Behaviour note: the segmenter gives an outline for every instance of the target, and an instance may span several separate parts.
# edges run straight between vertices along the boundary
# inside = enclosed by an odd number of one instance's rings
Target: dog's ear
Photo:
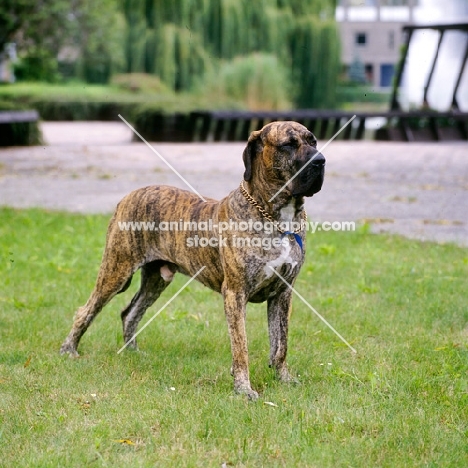
[[[260,138],[261,130],[253,131],[249,136],[247,145],[243,153],[243,159],[245,167],[244,178],[245,181],[250,181],[252,174],[252,161],[256,154],[259,149],[259,143],[261,142]]]

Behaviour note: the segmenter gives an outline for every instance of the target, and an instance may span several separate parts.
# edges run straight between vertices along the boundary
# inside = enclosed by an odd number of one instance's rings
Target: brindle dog
[[[305,232],[300,228],[296,234],[284,234],[277,230],[229,230],[221,232],[217,227],[223,222],[259,221],[265,222],[265,216],[279,223],[294,221],[298,223],[303,219],[304,199],[320,191],[323,182],[325,159],[316,148],[317,140],[307,128],[295,122],[273,122],[250,135],[242,157],[245,165],[244,190],[238,188],[220,201],[209,199],[205,202],[193,193],[169,186],[152,186],[139,189],[124,197],[118,205],[109,225],[104,253],[95,287],[86,304],[77,310],[71,331],[61,347],[61,353],[78,356],[77,349],[80,339],[92,321],[105,305],[118,293],[126,290],[134,273],[141,267],[141,284],[139,290],[121,314],[125,343],[136,348],[134,335],[138,325],[147,308],[153,304],[172,280],[176,271],[192,276],[205,266],[196,279],[206,286],[223,295],[232,353],[232,369],[235,391],[255,400],[259,396],[250,386],[245,319],[247,302],[267,302],[267,310],[270,345],[270,365],[275,368],[279,379],[286,382],[295,382],[286,365],[288,324],[291,307],[292,291],[275,272],[293,286],[304,260]],[[197,230],[124,230],[121,222],[155,222],[158,227],[160,222],[205,221],[207,225]],[[276,242],[270,250],[264,244],[247,242],[253,235]],[[196,247],[194,243],[195,236],[211,239],[210,245]],[[289,181],[305,164],[311,162],[295,179]],[[270,202],[270,198],[287,182],[286,187]]]

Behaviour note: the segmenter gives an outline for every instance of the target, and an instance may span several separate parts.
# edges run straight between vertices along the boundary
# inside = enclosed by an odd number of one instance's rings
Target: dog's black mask
[[[323,184],[325,172],[325,159],[323,155],[315,149],[310,149],[304,157],[299,157],[295,163],[296,169],[299,173],[292,182],[292,195],[296,197],[303,196],[309,197],[320,191]]]

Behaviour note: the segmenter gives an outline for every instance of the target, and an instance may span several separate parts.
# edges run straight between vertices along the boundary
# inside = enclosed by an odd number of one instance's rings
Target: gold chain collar
[[[251,204],[256,207],[263,217],[274,224],[276,228],[281,234],[285,234],[286,231],[279,226],[278,221],[274,220],[272,216],[248,193],[244,186],[244,181],[241,181],[240,186],[240,190],[243,195],[249,202]],[[302,231],[304,225],[307,220],[307,215],[305,210],[302,210],[301,215],[301,220],[300,227],[294,230],[294,234],[297,234]]]

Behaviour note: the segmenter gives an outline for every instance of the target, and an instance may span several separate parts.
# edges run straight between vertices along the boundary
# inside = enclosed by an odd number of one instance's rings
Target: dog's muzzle
[[[312,156],[308,158],[305,169],[300,169],[304,167],[304,163],[298,170],[302,170],[293,182],[297,182],[293,185],[292,196],[312,196],[321,190],[324,179],[325,169],[325,157],[320,152],[316,151]]]

